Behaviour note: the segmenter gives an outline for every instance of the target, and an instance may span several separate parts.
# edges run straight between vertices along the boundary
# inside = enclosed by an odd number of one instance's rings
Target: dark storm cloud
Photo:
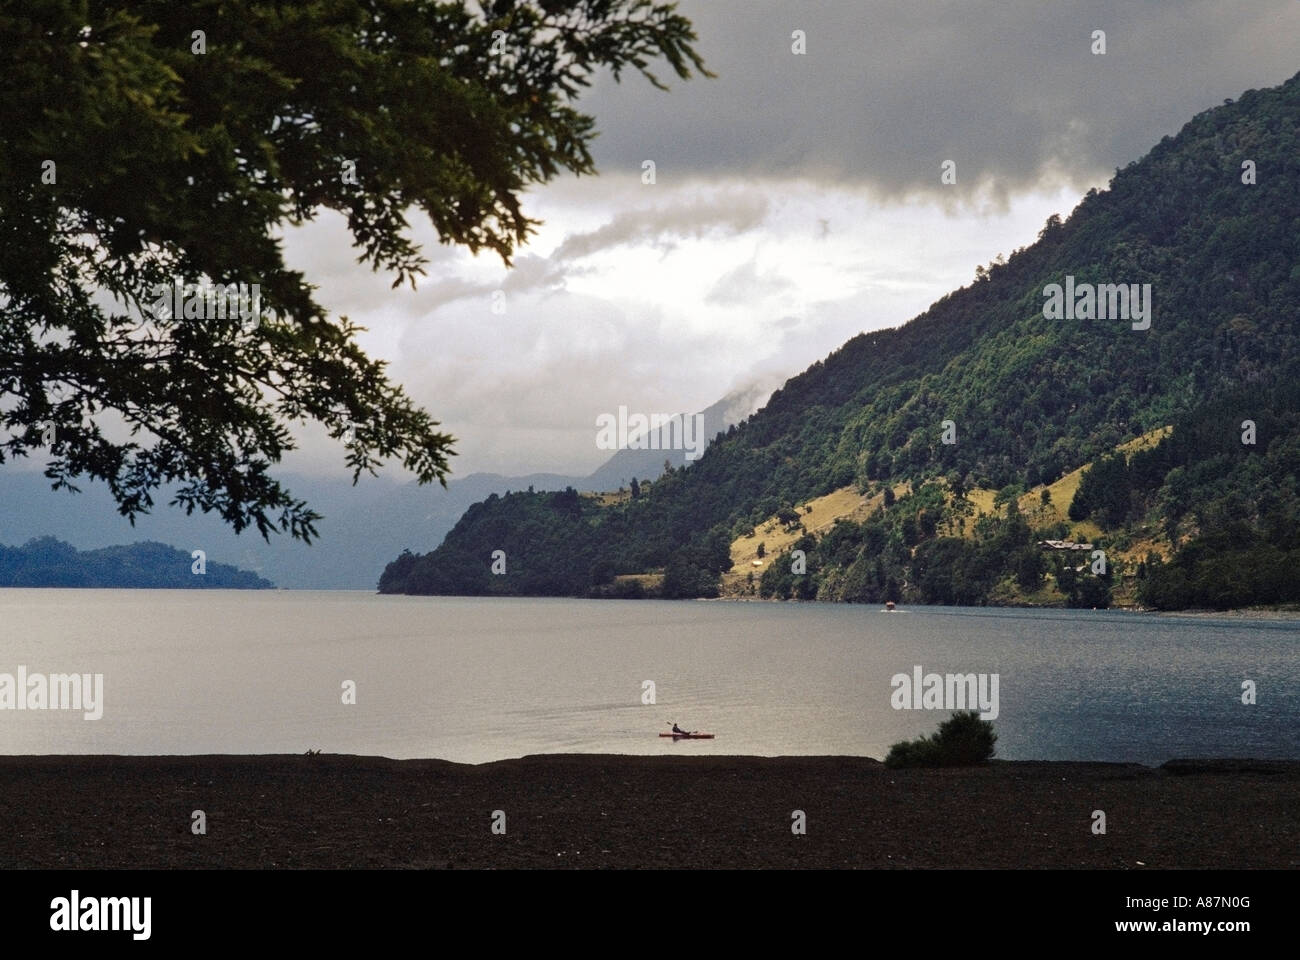
[[[978,185],[999,197],[1055,177],[1082,184],[1142,156],[1162,135],[1175,133],[1191,116],[1247,89],[1277,85],[1300,69],[1300,5],[1293,0],[1091,0],[1065,3],[1054,0],[682,0],[678,8],[696,24],[702,52],[718,80],[674,81],[668,94],[637,80],[603,81],[582,103],[597,116],[596,160],[603,171],[639,171],[642,160],[656,160],[659,182],[692,175],[798,176],[874,188],[886,196],[940,190],[939,165],[948,158],[957,162],[958,189]],[[791,33],[798,28],[807,34],[807,55],[791,54]],[[1105,30],[1107,51],[1103,57],[1091,53],[1091,33]]]

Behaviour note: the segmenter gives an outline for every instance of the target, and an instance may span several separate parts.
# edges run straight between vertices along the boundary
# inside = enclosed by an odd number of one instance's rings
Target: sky
[[[321,304],[367,327],[359,341],[457,440],[453,472],[586,474],[610,456],[596,446],[596,417],[623,407],[647,414],[697,411],[750,382],[776,386],[859,333],[902,324],[974,277],[975,267],[1032,242],[1050,214],[1068,215],[1081,197],[1199,113],[1249,89],[1278,85],[1300,70],[1300,4],[1292,0],[1125,0],[1065,3],[1024,0],[680,0],[715,79],[672,80],[666,93],[627,73],[620,84],[602,76],[578,103],[596,118],[596,177],[563,177],[527,193],[523,209],[544,224],[507,270],[495,256],[441,246],[426,219],[412,216],[412,232],[430,261],[417,288],[391,289],[392,278],[359,265],[342,219],[330,213],[285,235],[287,260],[317,285]],[[342,475],[342,450],[311,430],[285,467]],[[946,160],[955,164],[956,183],[940,182]],[[805,32],[806,54],[792,52],[796,30]],[[643,162],[655,162],[655,183],[643,183]],[[1105,54],[1094,53],[1096,29],[1105,31]]]

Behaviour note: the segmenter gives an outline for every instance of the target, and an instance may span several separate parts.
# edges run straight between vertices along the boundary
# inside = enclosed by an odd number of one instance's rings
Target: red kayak
[[[671,737],[675,739],[713,739],[715,735],[707,733],[696,733],[660,733],[659,737]]]

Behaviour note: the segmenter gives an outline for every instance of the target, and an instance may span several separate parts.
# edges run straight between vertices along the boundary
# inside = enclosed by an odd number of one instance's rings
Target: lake
[[[885,755],[891,743],[933,731],[948,711],[895,708],[895,674],[978,674],[997,676],[999,756],[1008,759],[1135,761],[1154,765],[1175,757],[1300,758],[1300,622],[1293,620],[1165,617],[1116,611],[913,608],[890,614],[871,606],[756,603],[387,597],[361,592],[0,589],[0,672],[103,674],[103,716],[96,721],[70,710],[0,710],[0,754],[92,753],[155,754],[328,752],[479,762],[544,752]],[[671,722],[717,734],[715,740],[679,741],[657,737]],[[1257,703],[1241,703],[1245,680],[1255,683]],[[346,682],[355,684],[355,704],[343,703]]]

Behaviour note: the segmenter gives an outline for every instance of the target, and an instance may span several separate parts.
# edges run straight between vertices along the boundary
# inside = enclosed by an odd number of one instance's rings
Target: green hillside
[[[1252,92],[1200,115],[1115,176],[1106,192],[1090,191],[1066,222],[1050,219],[1034,245],[977,271],[977,278],[901,328],[862,334],[785,384],[764,409],[716,441],[695,465],[668,473],[636,500],[603,506],[572,494],[514,494],[475,505],[433,553],[399,557],[380,580],[381,592],[599,595],[637,592],[642,582],[619,577],[661,572],[663,596],[714,596],[722,573],[732,569],[731,544],[775,516],[850,485],[864,496],[895,488],[906,492],[875,516],[846,521],[799,547],[821,565],[790,585],[792,595],[873,602],[883,597],[970,603],[1007,602],[1007,577],[1035,583],[1028,545],[1042,538],[1031,514],[1019,509],[981,518],[955,490],[1034,490],[1096,460],[1076,515],[1118,541],[1156,530],[1172,548],[1169,563],[1144,562],[1142,602],[1169,608],[1300,601],[1273,571],[1288,568],[1300,539],[1300,511],[1295,478],[1300,466],[1300,336],[1300,77],[1276,89]],[[1151,327],[1135,330],[1129,319],[1046,319],[1045,288],[1073,284],[1150,284]],[[1156,447],[1130,456],[1106,456],[1126,441],[1168,425],[1174,432]],[[1084,583],[1074,602],[1106,601],[1111,589]],[[493,550],[506,551],[506,574],[490,572]],[[1257,183],[1243,183],[1243,162],[1253,161]],[[1247,420],[1254,422],[1254,444],[1241,442]]]
[[[251,572],[225,564],[203,560],[201,568],[193,555],[162,543],[147,541],[83,551],[53,537],[34,538],[22,546],[8,547],[0,544],[0,587],[150,588],[203,589],[273,589],[275,585]]]

